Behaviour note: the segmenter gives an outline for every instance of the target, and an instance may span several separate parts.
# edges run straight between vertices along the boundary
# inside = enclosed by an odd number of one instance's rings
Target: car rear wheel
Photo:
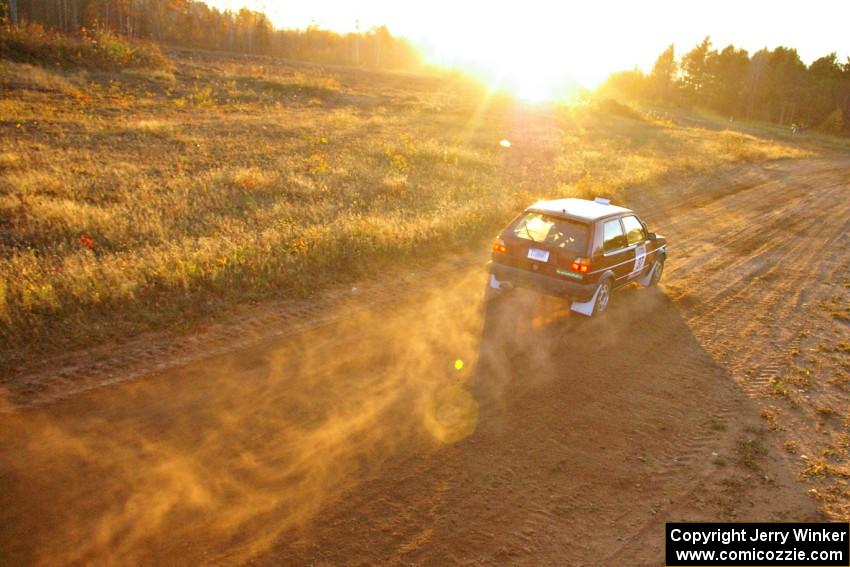
[[[663,273],[664,264],[665,260],[663,256],[656,260],[656,261],[653,265],[649,286],[656,286],[660,281]]]
[[[601,282],[597,292],[596,303],[594,307],[594,314],[600,314],[606,311],[609,306],[612,288],[611,279],[606,279]]]

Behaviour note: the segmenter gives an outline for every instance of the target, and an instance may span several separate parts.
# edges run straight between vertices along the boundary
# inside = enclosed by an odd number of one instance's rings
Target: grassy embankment
[[[480,243],[520,208],[540,196],[613,195],[637,183],[649,189],[669,173],[705,173],[725,164],[801,156],[804,152],[786,143],[721,129],[693,127],[610,103],[544,110],[524,108],[456,78],[367,72],[281,64],[269,60],[186,53],[161,58],[154,47],[135,48],[108,37],[117,47],[92,47],[92,65],[71,46],[43,47],[64,40],[43,36],[24,49],[21,36],[6,31],[0,43],[0,229],[0,368],[9,368],[30,357],[187,322],[231,305],[276,296],[306,294],[337,282],[363,277],[377,268]],[[50,65],[31,65],[41,57]]]

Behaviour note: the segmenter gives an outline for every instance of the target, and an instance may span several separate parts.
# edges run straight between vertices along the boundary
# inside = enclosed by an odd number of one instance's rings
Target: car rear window
[[[523,239],[581,253],[587,249],[588,227],[586,223],[559,218],[535,212],[528,212],[518,219],[514,226],[512,231],[515,236]]]

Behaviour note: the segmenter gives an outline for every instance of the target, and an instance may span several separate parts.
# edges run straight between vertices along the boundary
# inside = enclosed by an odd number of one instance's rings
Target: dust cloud
[[[440,446],[457,442],[474,433],[479,417],[479,401],[471,380],[476,374],[484,319],[481,306],[482,276],[478,271],[420,293],[411,301],[390,308],[367,310],[332,326],[310,330],[282,344],[264,345],[134,382],[102,389],[44,408],[0,416],[0,511],[0,545],[15,563],[124,565],[187,559],[235,564],[245,562],[281,538],[298,537],[318,510],[333,503],[361,481],[379,473],[384,463],[414,450],[438,450]]]
[[[473,435],[485,411],[496,415],[506,403],[504,392],[510,380],[517,378],[533,384],[571,371],[560,366],[575,324],[567,302],[518,291],[506,301],[483,303],[484,272],[478,269],[460,272],[456,282],[435,284],[385,307],[365,309],[348,319],[307,331],[278,344],[266,344],[154,376],[90,392],[48,407],[0,417],[0,546],[15,563],[43,565],[72,564],[119,565],[181,562],[244,563],[281,541],[302,541],[318,512],[344,500],[346,493],[381,473],[388,464],[415,455],[417,459]],[[591,322],[599,349],[623,339],[615,312],[601,322]],[[553,326],[563,329],[560,333],[542,332]],[[520,372],[514,359],[521,352]]]

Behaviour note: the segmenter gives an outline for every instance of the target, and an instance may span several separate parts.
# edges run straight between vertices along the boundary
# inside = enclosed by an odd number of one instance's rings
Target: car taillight
[[[575,272],[582,273],[588,273],[590,266],[590,260],[586,258],[577,258],[571,263],[570,269]]]
[[[492,246],[492,250],[495,252],[504,253],[506,253],[507,249],[504,243],[500,238],[499,240],[495,241]]]

